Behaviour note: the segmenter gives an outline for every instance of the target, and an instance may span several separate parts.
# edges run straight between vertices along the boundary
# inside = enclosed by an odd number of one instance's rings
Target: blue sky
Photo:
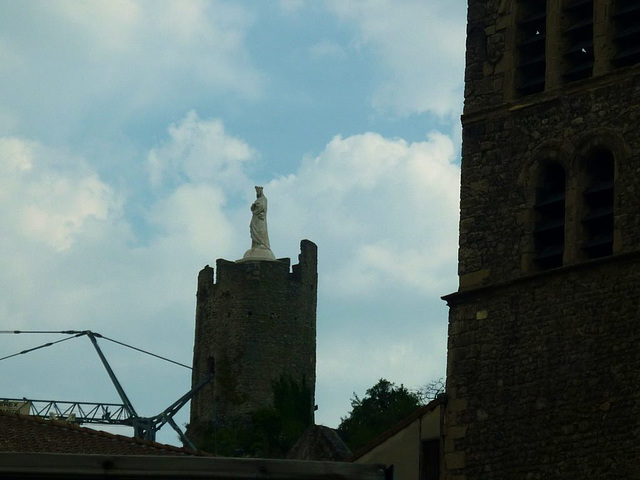
[[[238,259],[250,245],[248,225],[254,185],[263,185],[269,201],[269,229],[274,255],[297,259],[300,239],[309,238],[319,247],[317,422],[334,427],[349,410],[352,392],[361,395],[381,377],[413,388],[445,374],[447,309],[439,297],[456,289],[456,269],[460,141],[466,2],[442,0],[258,1],[14,1],[0,1],[0,297],[1,330],[92,330],[190,365],[192,353],[197,271],[219,258]],[[79,339],[0,362],[3,396],[116,402],[118,398],[87,341]],[[110,345],[104,347],[139,414],[157,414],[189,388],[189,371]],[[59,337],[54,335],[0,335],[0,357]],[[169,430],[159,440],[176,443],[175,435]],[[186,410],[178,422],[187,422]]]

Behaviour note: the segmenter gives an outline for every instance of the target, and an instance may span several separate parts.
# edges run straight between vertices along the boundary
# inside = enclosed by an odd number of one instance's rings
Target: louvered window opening
[[[564,27],[563,34],[565,48],[563,54],[565,66],[563,77],[564,82],[571,82],[586,78],[591,77],[593,73],[594,58],[593,37],[593,0],[572,0],[564,8]]]
[[[522,96],[544,91],[545,84],[546,59],[545,54],[546,32],[546,0],[528,0],[521,3],[521,12],[518,24],[518,52],[519,56],[518,69],[518,93]]]
[[[535,252],[534,261],[541,270],[545,270],[562,266],[565,240],[565,171],[559,164],[551,163],[544,168],[536,194],[536,222],[534,232]]]
[[[602,149],[593,152],[587,160],[586,166],[589,183],[583,193],[585,205],[585,214],[582,220],[584,235],[584,242],[582,247],[588,258],[598,258],[611,255],[613,244],[613,207],[614,193],[613,189],[614,179],[614,164],[612,154],[607,150]]]
[[[612,60],[613,65],[617,68],[634,65],[640,62],[640,0],[615,0],[615,8],[613,16],[616,29],[614,40],[617,50]]]

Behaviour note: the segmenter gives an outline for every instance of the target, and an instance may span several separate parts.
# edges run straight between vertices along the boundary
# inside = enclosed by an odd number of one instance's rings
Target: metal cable
[[[82,333],[84,332],[74,330],[54,331],[35,331],[37,330],[32,331],[10,330],[0,330],[0,334],[22,334],[26,333],[45,334],[75,334]]]
[[[120,345],[140,352],[177,365],[192,370],[192,367],[156,354],[152,353],[130,345],[109,338],[98,334],[93,333],[98,337],[102,339],[107,340]]]
[[[118,341],[104,336],[96,332],[91,332],[95,337],[110,341],[117,344],[137,351],[185,368],[192,370],[192,367],[167,358]],[[26,333],[41,334],[69,334],[75,336],[70,338],[75,338],[84,335],[89,331],[66,330],[60,331],[31,331],[9,330],[1,330],[0,334],[22,334]],[[55,344],[68,339],[68,338],[60,341],[50,343],[14,354],[6,357],[0,358],[0,361],[20,354],[27,353],[34,350]]]
[[[72,337],[68,337],[54,342],[49,342],[45,344],[25,350],[0,358],[0,361],[14,357],[23,354],[29,353],[36,350],[54,345],[71,339],[76,338],[82,335],[82,332]]]

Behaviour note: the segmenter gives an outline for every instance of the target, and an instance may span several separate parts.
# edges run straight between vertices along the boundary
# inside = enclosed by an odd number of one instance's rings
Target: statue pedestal
[[[256,247],[246,251],[242,259],[237,260],[236,263],[239,263],[253,261],[264,261],[262,260],[271,261],[277,261],[273,253],[270,249],[266,248]]]

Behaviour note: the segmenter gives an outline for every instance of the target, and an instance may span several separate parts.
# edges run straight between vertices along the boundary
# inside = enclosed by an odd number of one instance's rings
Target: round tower
[[[263,409],[274,407],[274,393],[280,384],[292,385],[309,398],[305,402],[309,417],[313,418],[315,387],[316,343],[317,261],[317,246],[309,240],[302,240],[299,262],[291,268],[289,258],[274,260],[254,260],[250,258],[235,262],[219,259],[216,263],[217,274],[214,282],[214,269],[208,265],[199,273],[198,282],[192,384],[196,385],[213,372],[213,380],[191,399],[191,412],[188,436],[197,444],[206,435],[218,429],[251,425],[253,414]]]

